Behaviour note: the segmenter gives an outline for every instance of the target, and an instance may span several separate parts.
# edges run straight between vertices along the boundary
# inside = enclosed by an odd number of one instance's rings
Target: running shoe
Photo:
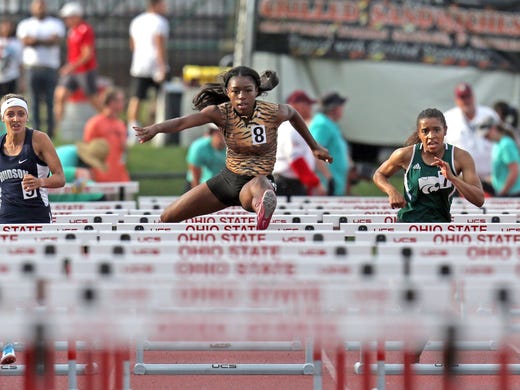
[[[8,343],[4,345],[0,362],[0,365],[7,365],[12,364],[16,362],[16,359],[15,352],[13,344],[9,343]]]
[[[277,202],[277,198],[275,193],[271,190],[266,190],[263,195],[259,208],[257,212],[257,230],[263,230],[267,229],[270,223],[271,218],[276,208]]]

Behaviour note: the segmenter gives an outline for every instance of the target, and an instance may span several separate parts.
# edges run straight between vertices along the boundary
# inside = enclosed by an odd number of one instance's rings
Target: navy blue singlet
[[[41,160],[34,152],[32,144],[33,129],[26,129],[26,134],[23,147],[19,155],[15,156],[9,156],[5,154],[4,149],[6,134],[0,138],[0,223],[51,223],[51,209],[49,203],[47,189],[41,188],[30,191],[24,191],[22,184],[22,180],[25,174],[31,174],[35,177],[42,178],[48,177],[50,171],[46,163]]]

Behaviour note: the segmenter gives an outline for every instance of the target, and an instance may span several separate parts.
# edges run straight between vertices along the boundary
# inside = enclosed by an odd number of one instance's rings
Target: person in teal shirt
[[[309,127],[310,132],[317,142],[327,149],[333,158],[333,162],[327,165],[318,161],[317,170],[321,181],[324,187],[329,189],[329,195],[344,196],[347,192],[348,175],[350,162],[348,145],[343,135],[338,123],[343,116],[344,108],[347,98],[343,97],[336,92],[331,92],[322,96],[320,100],[320,111],[314,115]]]
[[[490,117],[481,124],[478,129],[485,137],[493,143],[491,158],[491,183],[496,196],[506,196],[515,197],[520,196],[520,153],[519,148],[515,140],[515,136],[513,132],[507,128],[505,124],[501,123]]]
[[[78,192],[70,194],[49,194],[49,200],[56,202],[85,201],[99,201],[104,199],[104,193],[82,193],[81,189],[85,184],[92,183],[90,168],[106,169],[106,161],[109,151],[109,145],[105,139],[95,139],[89,142],[80,142],[73,144],[67,144],[56,147],[56,151],[63,167],[66,183],[74,183],[74,187]]]
[[[208,135],[197,139],[193,141],[188,150],[186,160],[188,165],[186,190],[190,189],[201,183],[205,182],[209,179],[217,174],[225,167],[226,151],[226,147],[224,137],[221,131],[214,125],[210,125],[208,131]]]

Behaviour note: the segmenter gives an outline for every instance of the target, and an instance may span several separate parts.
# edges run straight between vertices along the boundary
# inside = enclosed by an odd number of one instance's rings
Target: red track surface
[[[278,390],[292,390],[313,389],[313,376],[251,375],[135,375],[131,373],[131,390],[168,390],[172,389],[193,390]],[[145,352],[146,363],[267,363],[302,363],[304,359],[304,352],[183,352]],[[498,376],[462,375],[454,378],[453,390],[482,390],[501,389]],[[78,376],[78,386],[80,390],[104,390],[115,389],[115,381],[113,365],[109,364],[109,378],[103,381],[98,374],[88,378],[84,376]],[[336,357],[335,351],[323,351],[323,389],[328,390],[338,389],[336,381],[337,376]],[[363,389],[363,376],[354,374],[353,366],[359,359],[359,352],[347,352],[345,369],[346,377],[345,389],[354,390]],[[414,377],[413,389],[422,390],[438,390],[443,388],[442,376],[422,375]],[[461,352],[459,356],[460,363],[497,363],[497,354],[493,352]],[[24,389],[24,377],[0,376],[0,389]],[[386,375],[386,390],[399,390],[404,389],[403,376]],[[442,352],[424,352],[421,358],[421,363],[438,363],[442,361]],[[68,389],[67,376],[58,376],[55,381],[55,390]],[[402,357],[400,352],[387,352],[387,363],[402,363]],[[520,377],[510,376],[510,389],[520,389]],[[57,362],[66,363],[66,354],[60,351],[56,356]],[[376,376],[371,376],[369,389],[376,388],[377,380]],[[24,353],[18,353],[18,363],[24,364]],[[80,352],[77,363],[85,363],[85,357]],[[514,355],[510,363],[518,363],[518,359]],[[131,355],[131,367],[133,371],[134,356]]]

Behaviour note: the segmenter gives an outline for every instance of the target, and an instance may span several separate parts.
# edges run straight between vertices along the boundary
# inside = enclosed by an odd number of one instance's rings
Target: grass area
[[[153,195],[162,196],[174,196],[182,194],[184,190],[185,183],[186,161],[185,163],[186,148],[173,145],[169,145],[160,147],[148,143],[144,144],[133,145],[129,149],[127,163],[132,179],[140,181],[140,195],[149,196]],[[371,181],[361,181],[352,187],[352,195],[361,196],[385,196]],[[402,188],[402,178],[398,175],[392,178],[392,182],[398,189]]]
[[[179,195],[183,193],[185,188],[185,175],[187,168],[185,159],[187,149],[184,147],[168,145],[160,147],[147,143],[134,145],[129,148],[127,159],[127,164],[132,180],[138,180],[140,184],[140,195],[155,195],[159,196],[170,195]]]

